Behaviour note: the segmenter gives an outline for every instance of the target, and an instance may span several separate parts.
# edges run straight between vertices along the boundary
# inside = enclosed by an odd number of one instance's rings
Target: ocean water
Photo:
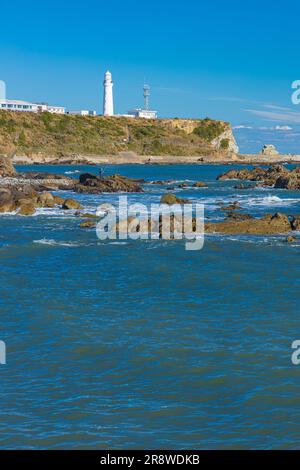
[[[299,269],[300,242],[287,244],[284,236],[260,237],[211,235],[206,237],[203,250],[186,252],[183,241],[143,240],[99,241],[94,230],[79,229],[80,220],[73,214],[56,209],[45,209],[30,217],[21,217],[11,214],[0,215],[0,298],[1,320],[0,338],[7,344],[7,365],[0,367],[0,449],[107,449],[135,448],[204,449],[294,449],[300,447],[300,368],[291,363],[291,342],[300,338]],[[279,211],[288,214],[300,214],[300,193],[275,189],[234,190],[235,181],[217,182],[215,177],[227,168],[219,166],[135,166],[105,167],[106,174],[117,172],[149,181],[167,179],[188,183],[188,188],[174,191],[179,195],[205,204],[206,217],[216,221],[221,218],[220,204],[238,200],[245,211],[254,215]],[[145,185],[145,193],[128,195],[129,202],[158,202],[167,186]],[[101,202],[117,201],[117,195],[76,195],[88,211],[94,211]],[[95,167],[49,167],[42,170],[75,176],[84,171],[97,172]],[[208,182],[208,189],[195,189],[190,186],[198,180]]]

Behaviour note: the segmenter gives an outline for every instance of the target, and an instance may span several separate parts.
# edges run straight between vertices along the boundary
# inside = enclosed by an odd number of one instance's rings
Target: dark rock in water
[[[18,213],[20,215],[29,216],[34,214],[36,209],[36,206],[32,203],[24,203],[26,204],[21,204]]]
[[[142,188],[136,181],[126,177],[121,176],[116,174],[111,176],[105,177],[100,177],[87,173],[80,176],[79,181],[75,186],[75,191],[81,193],[88,193],[95,194],[105,192],[143,192]]]
[[[63,204],[62,207],[62,209],[69,210],[78,210],[82,208],[81,204],[73,199],[66,199]]]
[[[291,235],[287,237],[286,240],[287,243],[292,243],[296,241],[297,241],[296,237],[295,237]]]
[[[58,196],[54,195],[56,196],[53,196],[55,205],[63,205],[64,201],[65,201],[62,197]]]
[[[300,215],[296,215],[294,216],[293,217],[291,223],[293,230],[295,230],[300,231]]]
[[[234,186],[234,189],[242,190],[253,189],[257,187],[257,185],[250,184],[246,184],[240,183],[242,184],[238,184]]]
[[[38,207],[54,207],[57,203],[54,196],[51,193],[47,192],[39,194],[33,187],[27,184],[22,186],[0,186],[0,212],[10,212],[18,210],[18,215],[32,215]]]
[[[49,208],[54,207],[56,203],[55,202],[54,196],[50,193],[49,192],[45,192],[40,195],[39,196],[37,201],[40,207],[47,207]]]
[[[16,171],[13,166],[11,158],[7,157],[9,156],[0,155],[0,178],[10,177],[14,177],[16,175]]]
[[[228,212],[226,215],[226,219],[237,220],[248,220],[253,219],[253,216],[249,215],[251,214],[246,214],[238,212]]]
[[[16,210],[18,206],[13,195],[11,190],[6,188],[0,188],[0,211],[1,213],[12,212]]]
[[[240,170],[231,169],[222,174],[217,177],[217,180],[221,180],[221,181],[233,179],[247,180],[252,181],[256,181],[261,180],[265,173],[264,169],[257,167],[259,168],[254,168],[253,170],[245,168]]]
[[[85,174],[81,174],[79,178],[79,183],[85,185],[88,181],[90,185],[93,180],[97,181],[98,177],[96,175],[88,173],[83,173]]]
[[[274,187],[277,188],[295,190],[299,190],[300,188],[300,167],[295,168],[297,169],[292,170],[288,173],[279,177],[276,181]]]
[[[220,208],[220,210],[228,212],[226,211],[234,211],[240,209],[240,204],[236,201],[232,203],[227,206],[223,206],[223,204]]]
[[[82,213],[78,211],[74,214],[78,217],[92,219],[99,219],[99,216],[95,215],[97,214],[86,213]]]
[[[80,228],[95,228],[96,226],[96,222],[95,222],[91,220],[87,220],[83,221],[80,225]]]
[[[255,181],[261,182],[264,187],[272,186],[276,188],[284,189],[299,190],[300,188],[300,167],[290,170],[282,165],[273,165],[266,169],[258,167],[251,170],[247,169],[237,170],[230,170],[218,176],[217,180],[226,180],[235,179]],[[243,187],[241,188],[237,187],[237,189],[247,189]]]
[[[19,187],[28,184],[37,191],[41,192],[44,191],[69,190],[73,190],[78,180],[62,175],[52,174],[41,172],[27,172],[23,173],[17,173],[15,176],[17,179],[14,186]]]
[[[184,204],[189,202],[189,201],[185,199],[181,199],[176,196],[177,195],[171,194],[164,194],[161,198],[160,203],[163,204],[173,205],[174,204]]]
[[[160,185],[173,184],[177,182],[173,179],[168,179],[170,180],[160,180],[147,182],[147,184],[156,185]]]
[[[207,184],[203,182],[202,182],[198,181],[200,182],[195,182],[193,185],[193,187],[198,188],[202,188],[207,187]]]

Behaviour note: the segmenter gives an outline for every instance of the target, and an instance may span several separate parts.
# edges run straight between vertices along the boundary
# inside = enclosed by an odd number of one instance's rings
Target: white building
[[[36,105],[37,107],[37,111],[40,112],[49,112],[55,114],[65,114],[66,112],[66,111],[65,107],[48,105],[48,104],[41,103]]]
[[[58,114],[65,114],[65,108],[60,106],[50,106],[46,104],[42,104],[34,103],[29,102],[20,100],[14,100],[0,99],[0,110],[16,111],[23,112],[48,112]]]
[[[106,116],[112,116],[114,115],[113,96],[113,87],[112,76],[111,74],[108,70],[105,74],[103,85],[104,86],[103,105],[103,115]]]
[[[71,111],[67,114],[73,115],[88,116],[96,116],[96,111],[94,110],[81,110],[77,111]]]
[[[157,119],[157,111],[149,110],[138,108],[135,109],[130,111],[128,111],[128,116],[131,117],[141,118],[150,119]]]
[[[9,100],[3,99],[5,100],[0,100],[0,109],[5,110],[11,111],[32,112],[38,112],[38,105],[24,101],[18,100]]]
[[[157,111],[151,110],[149,108],[150,86],[145,84],[143,88],[144,105],[144,109],[138,108],[135,109],[128,112],[129,115],[133,117],[139,118],[152,119],[157,119]]]

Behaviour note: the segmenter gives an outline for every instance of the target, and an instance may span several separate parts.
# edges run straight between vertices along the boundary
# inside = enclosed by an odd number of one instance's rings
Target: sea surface
[[[1,320],[0,337],[7,345],[7,365],[0,365],[0,449],[156,449],[300,449],[300,367],[291,363],[291,343],[300,337],[299,272],[300,242],[287,244],[284,236],[207,236],[202,251],[186,251],[184,241],[145,240],[99,241],[94,230],[79,229],[80,219],[72,212],[55,209],[39,209],[36,216],[28,217],[6,214],[0,216],[0,298]],[[300,214],[300,201],[298,192],[271,189],[235,190],[236,181],[218,182],[215,178],[229,167],[217,166],[165,166],[105,166],[105,174],[119,173],[148,181],[172,179],[171,187],[185,181],[189,187],[174,191],[178,196],[205,203],[205,216],[211,220],[222,220],[220,205],[238,201],[246,212],[256,216],[268,213]],[[130,202],[157,203],[168,186],[146,185],[144,193],[127,195]],[[98,167],[39,167],[18,167],[22,171],[47,171],[77,177],[81,171],[98,172]],[[117,202],[118,195],[72,195],[85,206],[85,211],[94,212],[101,202]],[[207,181],[208,188],[191,188],[194,181]],[[64,197],[69,193],[57,192]]]

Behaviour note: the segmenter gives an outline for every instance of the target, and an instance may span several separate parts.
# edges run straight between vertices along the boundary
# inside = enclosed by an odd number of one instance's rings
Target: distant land
[[[285,156],[265,157],[258,155],[238,155],[239,150],[233,134],[231,125],[227,122],[210,119],[140,119],[124,117],[117,117],[62,115],[47,113],[21,113],[6,111],[0,111],[0,154],[13,156],[14,163],[25,164],[75,164],[86,163],[91,164],[104,163],[206,163],[239,161],[243,162],[298,161],[298,157]]]

